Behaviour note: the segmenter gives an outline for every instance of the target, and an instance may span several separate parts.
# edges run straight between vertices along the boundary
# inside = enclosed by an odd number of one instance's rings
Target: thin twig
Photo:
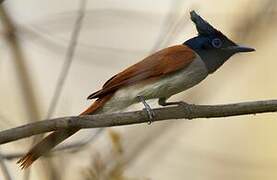
[[[177,31],[180,27],[184,27],[189,21],[184,22],[185,18],[186,20],[185,16],[189,13],[182,13],[181,17],[180,14],[175,12],[181,7],[182,9],[184,2],[178,1],[172,1],[170,10],[166,16],[161,29],[158,37],[150,51],[150,53],[152,53],[160,49],[161,48],[168,46],[168,45],[172,40],[173,38],[177,36]]]
[[[25,125],[10,129],[0,132],[0,144],[2,144],[39,134],[57,130],[76,128],[93,128],[108,127],[126,125],[136,124],[148,122],[148,117],[146,111],[137,111],[133,112],[118,113],[108,114],[103,114],[83,116],[78,116],[64,117],[47,120],[31,123]],[[197,105],[189,104],[182,106],[170,107],[154,109],[153,110],[156,116],[154,121],[160,121],[174,119],[181,119],[208,118],[225,117],[252,114],[262,113],[277,112],[277,100],[268,100],[266,101],[260,101],[237,103],[233,104],[217,105]]]
[[[27,113],[28,119],[28,120],[32,122],[40,119],[39,112],[39,104],[35,96],[32,80],[27,67],[26,63],[26,59],[24,55],[24,52],[17,35],[17,31],[13,21],[5,7],[1,4],[0,7],[0,14],[3,25],[5,29],[6,35],[5,37],[10,47],[12,56],[13,56],[14,65],[16,70],[15,72],[17,73],[18,83],[20,86],[22,94],[22,98],[25,104],[24,104],[23,108],[25,108]],[[29,171],[25,171],[25,180],[28,180],[29,175]],[[34,138],[35,142],[36,138]]]
[[[61,72],[58,78],[58,79],[54,93],[50,102],[50,105],[47,113],[46,118],[50,118],[54,113],[56,109],[62,91],[65,83],[66,78],[67,78],[70,67],[71,67],[77,44],[78,39],[82,25],[84,15],[87,1],[85,0],[80,0],[80,5],[75,23],[74,22],[73,30],[69,44],[66,52],[64,64],[63,64]],[[57,174],[52,162],[49,159],[48,163],[50,164],[50,170],[54,172],[51,173],[54,175],[51,179],[61,179],[54,174]]]
[[[92,136],[88,139],[84,141],[80,141],[65,145],[55,148],[52,152],[45,155],[47,157],[55,155],[60,152],[63,151],[65,151],[71,153],[75,153],[80,151],[84,148],[92,141],[96,138],[97,138],[99,134],[98,130],[95,134],[91,135]],[[20,152],[22,153],[7,153],[3,154],[2,152],[2,158],[6,160],[12,160],[17,159],[25,155],[26,153]]]
[[[80,5],[79,11],[78,12],[78,16],[75,22],[74,27],[69,44],[68,48],[67,49],[64,63],[62,67],[61,73],[60,73],[54,93],[51,100],[49,108],[47,114],[46,118],[50,118],[54,113],[61,94],[67,76],[73,60],[76,48],[77,43],[82,25],[83,19],[85,12],[86,5],[87,1],[85,0],[81,0]]]
[[[22,96],[25,104],[24,107],[26,109],[29,121],[30,120],[39,120],[39,116],[38,103],[35,97],[35,93],[34,92],[30,74],[29,73],[26,63],[25,64],[26,61],[23,50],[19,42],[14,23],[6,9],[3,5],[0,5],[0,17],[4,26],[6,34],[6,39],[10,47],[14,62],[18,79],[18,82],[22,90]]]

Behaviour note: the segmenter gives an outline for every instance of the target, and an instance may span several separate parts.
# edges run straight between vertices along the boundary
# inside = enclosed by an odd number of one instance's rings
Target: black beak
[[[225,50],[232,51],[233,53],[248,52],[252,52],[256,50],[253,48],[246,47],[244,46],[238,45],[236,46],[232,46],[225,48]]]

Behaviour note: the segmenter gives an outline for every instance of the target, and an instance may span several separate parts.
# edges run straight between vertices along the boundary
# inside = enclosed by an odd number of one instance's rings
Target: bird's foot
[[[181,101],[173,102],[166,102],[166,98],[159,98],[158,103],[159,105],[164,106],[169,106],[174,105],[186,107],[190,105],[189,104],[185,102]]]
[[[145,100],[143,96],[139,96],[137,97],[140,102],[142,102],[145,108],[142,110],[145,110],[148,116],[149,121],[148,124],[150,125],[154,120],[155,114],[154,112],[149,105]]]
[[[193,109],[194,111],[193,107],[195,107],[191,104],[189,104],[187,103],[182,101],[172,102],[166,102],[166,98],[160,98],[158,102],[159,104],[159,105],[163,106],[167,106],[176,105],[180,107],[186,111],[188,115],[187,119],[191,119],[193,118],[189,116],[192,114],[193,114]]]

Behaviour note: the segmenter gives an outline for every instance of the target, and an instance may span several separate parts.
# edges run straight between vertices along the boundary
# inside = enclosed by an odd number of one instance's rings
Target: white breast
[[[121,110],[137,102],[137,96],[142,96],[146,99],[154,99],[163,97],[168,98],[173,95],[195,86],[197,84],[207,77],[208,72],[204,63],[198,55],[197,58],[186,68],[170,74],[163,77],[159,79],[155,79],[154,81],[146,81],[138,83],[134,85],[123,88],[117,91],[113,97],[103,106],[102,112],[112,112]]]

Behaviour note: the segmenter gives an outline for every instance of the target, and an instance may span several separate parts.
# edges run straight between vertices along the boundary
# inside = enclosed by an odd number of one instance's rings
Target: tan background
[[[143,58],[155,50],[183,42],[197,33],[189,17],[189,11],[194,9],[233,40],[257,48],[255,53],[237,55],[232,58],[219,70],[199,85],[184,93],[179,94],[172,98],[192,103],[207,104],[229,103],[253,100],[274,99],[277,95],[276,74],[277,60],[275,55],[277,46],[277,20],[276,10],[277,4],[275,0],[236,0],[230,1],[214,0],[204,1],[166,0],[156,1],[142,0],[138,1],[122,0],[106,0],[98,1],[92,0],[87,3],[85,17],[75,56],[54,116],[76,115],[92,103],[86,100],[87,95],[96,90],[112,75]],[[223,118],[206,120],[158,122],[151,125],[134,125],[113,129],[120,134],[123,151],[119,158],[125,163],[120,165],[125,175],[131,179],[145,179],[162,180],[175,179],[212,180],[231,179],[244,180],[277,179],[276,113],[263,115]],[[44,1],[32,0],[17,1],[13,0],[5,0],[4,7],[15,23],[19,42],[23,51],[24,59],[31,82],[31,88],[34,93],[40,120],[45,117],[64,59],[79,4],[77,0]],[[28,100],[24,96],[17,67],[10,46],[5,39],[5,28],[2,23],[0,38],[0,129],[5,129],[26,123],[31,117],[27,110]],[[52,165],[56,171],[58,179],[85,179],[87,170],[96,168],[91,165],[97,161],[109,165],[117,161],[112,153],[111,141],[108,133],[104,131],[99,138],[80,151],[73,153],[63,151],[55,154]],[[30,179],[53,179],[50,168],[43,163],[38,162],[31,168]],[[26,152],[32,144],[29,139],[1,146],[2,154]],[[22,172],[13,161],[5,161],[13,179],[26,179],[26,173]],[[89,138],[96,130],[86,130],[71,138],[66,144]],[[102,160],[94,160],[100,155]],[[0,180],[4,176],[0,173]],[[155,102],[150,103],[155,107]]]

